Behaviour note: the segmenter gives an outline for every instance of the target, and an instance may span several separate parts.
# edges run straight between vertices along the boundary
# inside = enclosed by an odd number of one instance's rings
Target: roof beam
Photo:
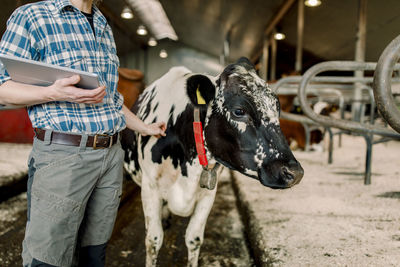
[[[286,0],[280,7],[278,11],[275,16],[271,19],[268,25],[263,34],[263,37],[267,36],[271,33],[288,11],[293,5],[296,1],[302,1],[300,0]],[[253,55],[251,58],[251,61],[254,62],[261,56],[263,50],[262,46],[261,48],[257,48],[257,50]],[[261,39],[264,40],[264,38]]]

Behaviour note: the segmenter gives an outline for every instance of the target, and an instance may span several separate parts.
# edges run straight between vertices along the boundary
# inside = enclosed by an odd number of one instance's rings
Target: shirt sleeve
[[[10,17],[7,22],[7,27],[5,33],[4,33],[0,42],[0,54],[6,54],[29,59],[33,58],[32,52],[33,52],[30,39],[30,31],[31,25],[28,14],[21,9],[17,9]],[[0,85],[6,81],[10,79],[9,75],[3,65],[2,63],[0,66]]]

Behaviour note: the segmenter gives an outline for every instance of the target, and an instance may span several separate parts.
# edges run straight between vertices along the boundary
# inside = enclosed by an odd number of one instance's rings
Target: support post
[[[371,183],[371,170],[372,154],[373,136],[372,134],[364,134],[363,136],[366,142],[366,155],[365,168],[364,185],[370,185]]]
[[[304,4],[303,0],[298,0],[298,9],[297,30],[297,41],[296,54],[295,71],[299,74],[301,74],[302,68],[303,45],[304,21]]]
[[[220,64],[223,66],[225,66],[228,60],[230,53],[230,42],[231,28],[227,33],[223,43],[223,50],[221,55],[220,56]]]
[[[360,62],[365,62],[366,42],[366,36],[367,14],[367,0],[359,0],[358,26],[358,29],[356,38],[355,57],[355,61]],[[361,117],[360,110],[361,112],[362,90],[362,84],[358,83],[355,83],[355,87],[353,96],[354,102],[352,105],[352,118],[356,121],[360,121]],[[364,70],[354,72],[355,77],[359,78],[364,76]]]
[[[261,77],[266,81],[268,81],[268,70],[269,52],[269,43],[268,36],[264,36],[263,45],[263,50],[261,60]]]
[[[332,153],[333,155],[333,133],[331,128],[329,127],[325,127],[325,128],[329,135],[328,153],[328,164],[332,164],[333,160]]]
[[[271,42],[271,62],[270,79],[271,81],[275,81],[276,79],[276,68],[277,50],[277,42],[274,36],[276,32],[276,30],[275,29],[272,33]]]

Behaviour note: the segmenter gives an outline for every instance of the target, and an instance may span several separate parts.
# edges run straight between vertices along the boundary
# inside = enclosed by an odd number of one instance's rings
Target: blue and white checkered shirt
[[[93,15],[95,34],[94,34],[88,21],[82,13],[67,0],[48,0],[22,6],[13,12],[7,23],[7,29],[2,38],[0,45],[0,53],[7,54],[48,63],[87,71],[98,74],[100,83],[107,86],[107,94],[101,104],[80,104],[57,101],[28,107],[28,111],[33,127],[51,129],[56,131],[95,134],[102,133],[111,134],[121,131],[126,125],[122,110],[123,98],[117,90],[119,60],[116,54],[116,48],[111,29],[106,20],[97,7],[93,6]],[[10,79],[8,73],[4,70],[0,70],[0,84]]]

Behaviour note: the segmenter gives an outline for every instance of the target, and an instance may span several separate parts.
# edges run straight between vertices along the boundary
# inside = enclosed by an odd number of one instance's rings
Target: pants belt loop
[[[86,134],[82,134],[81,137],[79,152],[82,152],[86,150],[86,144],[88,139],[88,135]]]
[[[44,140],[43,140],[45,145],[49,145],[51,144],[51,140],[53,131],[51,130],[46,130],[45,133]]]

